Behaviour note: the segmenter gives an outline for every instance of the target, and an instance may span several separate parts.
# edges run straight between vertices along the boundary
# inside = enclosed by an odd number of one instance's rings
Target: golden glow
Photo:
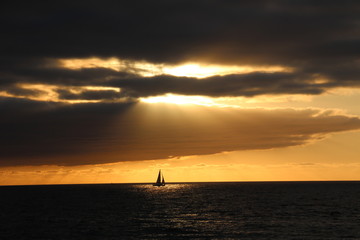
[[[124,162],[118,163],[77,166],[39,166],[5,167],[0,168],[0,179],[1,185],[52,184],[97,183],[153,183],[156,179],[158,169],[162,169],[167,182],[227,181],[307,181],[318,180],[322,181],[331,180],[359,180],[360,172],[360,166],[358,159],[359,131],[340,134],[310,145],[280,149],[227,152],[210,155],[184,157],[160,160]],[[344,141],[349,144],[344,145]]]
[[[94,86],[84,86],[79,88],[84,89],[85,92],[85,90],[100,91],[111,91],[120,92],[121,90],[120,88],[112,87],[95,86]]]
[[[104,59],[96,58],[92,57],[94,58],[78,59],[60,59],[59,62],[61,65],[63,67],[74,70],[84,68],[107,68],[112,69],[118,71],[120,68],[120,62],[118,59],[114,58]]]
[[[143,61],[137,61],[123,60],[115,58],[102,59],[98,58],[88,58],[86,59],[62,59],[58,60],[61,67],[70,69],[77,70],[85,68],[106,68],[111,69],[117,71],[123,71],[135,74],[138,74],[142,76],[149,77],[163,74],[162,69],[163,64],[153,64]]]
[[[0,97],[16,97],[16,95],[10,94],[8,92],[4,91],[0,91]]]
[[[181,104],[191,104],[207,106],[213,106],[217,104],[209,97],[197,96],[190,96],[171,94],[165,94],[165,95],[153,97],[144,98],[140,98],[140,101],[147,103],[162,103]]]
[[[55,90],[57,89],[57,86],[52,85],[38,84],[19,84],[18,87],[24,89],[32,90],[37,91],[37,95],[23,96],[14,95],[11,97],[27,98],[32,100],[41,101],[58,101],[58,95]]]
[[[108,68],[117,71],[123,71],[140,75],[145,77],[149,77],[164,74],[176,76],[203,78],[219,75],[221,76],[231,74],[244,74],[254,72],[292,72],[291,68],[283,66],[246,66],[205,64],[195,63],[186,63],[178,65],[158,64],[141,61],[122,60],[115,58],[104,59],[96,58],[89,58],[85,59],[60,59],[59,62],[62,67],[71,69],[94,68]]]
[[[360,89],[342,88],[334,88],[326,93],[319,95],[305,95],[301,94],[295,95],[286,94],[278,95],[262,95],[249,98],[247,97],[219,97],[215,98],[203,96],[190,96],[171,94],[167,94],[153,97],[141,98],[140,101],[147,103],[154,104],[159,103],[186,104],[190,105],[191,104],[215,107],[249,108],[262,108],[266,109],[289,108],[303,109],[311,107],[316,108],[330,109],[343,115],[346,114],[360,115],[360,111],[357,103],[360,101]],[[343,110],[339,112],[340,109],[344,109]]]
[[[173,94],[168,94],[157,96],[144,98],[140,98],[141,103],[142,102],[154,104],[155,103],[167,103],[183,105],[184,104],[189,104],[206,106],[219,107],[247,108],[255,108],[260,107],[275,108],[270,106],[281,103],[298,102],[302,102],[309,103],[313,97],[308,95],[263,95],[250,98],[244,97],[220,97],[216,98],[203,96],[190,96]]]
[[[167,66],[163,68],[163,72],[170,75],[188,77],[205,78],[217,75],[224,76],[222,75],[237,74],[244,74],[254,72],[288,72],[292,70],[286,67],[278,66],[237,66],[215,65],[205,65],[190,63],[191,64],[186,64],[178,66],[172,66],[174,67]]]
[[[120,92],[122,89],[113,87],[91,86],[80,86],[82,87],[74,86],[61,86],[41,84],[20,84],[16,86],[22,89],[26,89],[35,91],[36,93],[32,95],[19,95],[11,94],[5,91],[0,92],[0,96],[18,98],[23,98],[38,101],[64,102],[65,103],[92,103],[101,102],[101,100],[93,100],[79,99],[73,100],[61,99],[57,91],[60,90],[66,90],[74,94],[80,94],[86,91],[109,91]],[[121,99],[118,100],[121,101]]]

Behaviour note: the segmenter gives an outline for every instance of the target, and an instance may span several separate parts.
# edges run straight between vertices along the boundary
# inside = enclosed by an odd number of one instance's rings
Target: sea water
[[[168,184],[163,187],[155,187],[150,184],[124,184],[24,186],[0,187],[0,239],[164,239],[331,239],[360,239],[360,182],[269,182],[267,183],[198,183]]]

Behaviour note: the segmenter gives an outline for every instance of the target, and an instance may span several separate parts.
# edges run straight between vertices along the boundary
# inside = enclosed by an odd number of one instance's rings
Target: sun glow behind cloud
[[[166,74],[167,75],[186,77],[204,78],[218,75],[222,76],[232,74],[243,74],[253,72],[290,72],[293,70],[289,67],[281,66],[252,66],[222,65],[198,63],[185,63],[177,65],[161,64],[151,63],[143,61],[137,61],[125,60],[114,58],[105,59],[95,58],[89,58],[85,59],[60,59],[59,63],[61,67],[72,69],[93,68],[108,68],[117,71],[122,71],[142,75],[140,76],[148,77]]]
[[[219,105],[214,102],[214,100],[208,97],[198,96],[188,96],[172,94],[167,94],[159,96],[144,98],[140,98],[140,101],[147,103],[164,103],[179,104],[183,105],[184,104],[191,104],[207,106],[210,106]]]
[[[115,71],[122,71],[140,75],[144,77],[148,77],[160,75],[169,75],[181,77],[192,77],[200,79],[217,75],[244,74],[254,72],[290,72],[294,70],[285,66],[249,66],[221,65],[198,63],[186,63],[178,65],[159,64],[142,61],[125,60],[113,57],[105,59],[93,57],[94,58],[88,58],[58,59],[59,67],[74,70],[90,68],[104,68],[111,69]],[[303,107],[296,103],[303,102],[310,102],[315,96],[301,94],[293,95],[286,94],[276,95],[261,95],[250,98],[241,96],[227,97],[213,97],[189,95],[180,95],[169,92],[163,95],[139,98],[140,102],[151,103],[190,104],[197,105],[223,107],[249,108],[258,107],[272,108],[277,104],[286,104],[290,103],[297,107]],[[25,98],[38,101],[49,101],[69,103],[94,103],[106,101],[124,101],[121,96],[109,99],[84,99],[75,97],[87,91],[113,91],[119,93],[122,91],[119,87],[97,86],[61,86],[46,84],[18,84],[17,87],[21,89],[33,90],[37,94],[20,95],[4,91],[0,92],[0,96],[8,97]],[[64,99],[58,94],[59,90],[65,90],[72,94],[76,99]]]
[[[275,95],[266,95],[258,96],[250,98],[244,97],[217,97],[217,98],[202,96],[190,96],[174,94],[169,93],[164,95],[144,98],[140,98],[141,102],[153,104],[160,103],[165,103],[181,105],[197,105],[213,107],[221,107],[244,108],[255,108],[259,107],[264,108],[274,108],[275,104],[299,103],[301,102],[307,104],[312,100],[313,96],[303,95],[283,95],[279,96]]]
[[[164,73],[175,76],[177,76],[203,78],[209,77],[217,75],[224,76],[222,75],[239,74],[243,74],[253,72],[286,72],[291,71],[290,68],[279,66],[237,66],[209,65],[205,65],[193,63],[189,63],[182,65],[178,66],[166,67],[163,68]]]
[[[200,79],[215,76],[220,76],[232,74],[244,74],[254,72],[289,72],[293,69],[282,66],[251,66],[221,65],[198,63],[186,63],[177,65],[161,64],[142,61],[127,60],[119,59],[114,57],[105,59],[93,57],[91,58],[54,59],[58,63],[57,67],[73,70],[77,70],[95,68],[104,68],[113,70],[119,72],[124,72],[141,76],[142,77],[150,77],[164,75],[170,75],[178,77],[190,77]],[[121,94],[117,95],[116,93],[120,93],[121,89],[118,87],[100,86],[82,86],[68,86],[53,84],[23,83],[19,83],[15,86],[19,91],[0,91],[0,97],[23,98],[38,101],[47,101],[69,103],[73,104],[78,103],[93,103],[110,101],[117,102],[129,101]],[[163,95],[144,98],[140,98],[140,102],[155,103],[192,104],[208,106],[218,106],[222,107],[229,106],[225,103],[216,102],[214,98],[202,96],[189,96],[172,94],[170,90],[167,94]],[[110,79],[101,79],[105,82]],[[105,98],[100,98],[102,93]],[[108,98],[106,95],[106,90],[108,94]]]

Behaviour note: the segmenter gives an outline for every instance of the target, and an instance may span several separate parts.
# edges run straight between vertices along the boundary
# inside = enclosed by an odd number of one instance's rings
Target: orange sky
[[[185,123],[184,134],[172,133],[180,139],[188,135],[185,140],[194,139],[193,147],[198,146],[199,150],[203,155],[184,155],[181,141],[175,145],[170,145],[170,152],[161,148],[157,148],[155,143],[143,142],[156,148],[154,156],[159,152],[176,154],[180,157],[149,160],[116,162],[123,154],[122,150],[95,154],[87,154],[85,150],[81,155],[56,157],[58,162],[63,157],[74,159],[78,158],[111,159],[112,163],[71,166],[44,165],[4,167],[0,168],[1,175],[0,180],[3,185],[24,184],[55,184],[151,182],[155,180],[158,169],[162,169],[166,180],[170,182],[215,181],[296,181],[319,180],[359,180],[360,172],[360,166],[358,162],[360,138],[360,132],[355,130],[360,126],[352,126],[331,118],[331,115],[318,118],[313,128],[307,111],[312,108],[316,115],[322,111],[331,110],[333,115],[342,116],[352,114],[351,118],[360,112],[357,106],[350,104],[360,97],[359,91],[349,91],[339,90],[338,94],[292,99],[275,97],[271,102],[272,97],[253,99],[252,103],[242,99],[211,99],[213,106],[201,106],[188,101],[175,103],[146,103],[131,110],[134,114],[131,121],[135,121],[138,135],[140,139],[146,138],[146,131],[152,136],[152,130],[159,131],[163,129],[170,131],[172,125],[166,123],[178,124]],[[202,139],[191,135],[195,128],[186,134],[186,129],[193,125],[197,128],[204,126],[211,128],[222,129],[224,122],[235,136],[227,135],[225,129],[213,132],[218,136],[225,134],[220,141],[215,141],[208,153],[202,149],[204,145]],[[293,145],[289,144],[292,138],[293,131],[298,131],[294,128],[305,121],[310,121],[300,127],[300,131],[308,132],[306,138]],[[150,149],[142,145],[134,145],[140,150],[136,154],[152,156]],[[239,151],[234,150],[230,151],[226,150],[233,141],[240,143],[244,150]],[[281,139],[271,138],[268,142],[262,138],[270,134],[281,134]],[[143,118],[135,120],[136,112],[146,113]],[[116,119],[113,119],[110,129],[116,131]],[[209,140],[212,133],[204,130],[205,139]],[[266,132],[266,128],[276,128],[279,130]],[[246,134],[246,136],[237,136],[237,131]],[[323,129],[329,129],[324,132],[319,130],[319,123]],[[236,111],[243,116],[238,119]],[[295,118],[289,117],[295,113],[291,111],[296,111]],[[238,121],[245,126],[236,126]],[[214,104],[218,101],[226,106]],[[251,123],[243,121],[245,116]],[[247,140],[252,141],[250,145],[245,143]],[[335,128],[342,132],[337,134]],[[328,108],[323,107],[326,101]],[[210,154],[214,150],[219,153]],[[291,126],[287,131],[286,125]],[[245,132],[243,127],[250,130]],[[165,140],[167,134],[163,132]],[[158,144],[165,144],[161,140]]]
[[[0,8],[2,35],[0,49],[0,185],[153,182],[161,168],[167,182],[200,181],[293,181],[322,180],[359,180],[360,102],[359,40],[360,4],[354,1],[332,4],[328,2],[287,1],[126,1],[107,3],[95,3],[65,2],[31,5],[31,9],[9,1]]]
[[[358,161],[358,148],[360,133],[344,133],[307,146],[293,147],[269,150],[252,150],[240,152],[230,152],[211,155],[182,157],[177,159],[126,162],[110,164],[90,165],[70,167],[49,166],[23,167],[10,167],[1,169],[1,180],[4,185],[21,184],[62,184],[85,183],[116,183],[149,182],[155,181],[158,169],[162,169],[166,180],[170,182],[215,181],[282,181],[335,180],[359,180],[360,168]]]

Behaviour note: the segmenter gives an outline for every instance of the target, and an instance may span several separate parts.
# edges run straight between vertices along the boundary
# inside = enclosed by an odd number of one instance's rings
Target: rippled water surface
[[[169,184],[163,188],[144,184],[78,185],[0,187],[0,239],[7,239],[360,239],[360,182],[284,182],[280,183],[207,183]]]

